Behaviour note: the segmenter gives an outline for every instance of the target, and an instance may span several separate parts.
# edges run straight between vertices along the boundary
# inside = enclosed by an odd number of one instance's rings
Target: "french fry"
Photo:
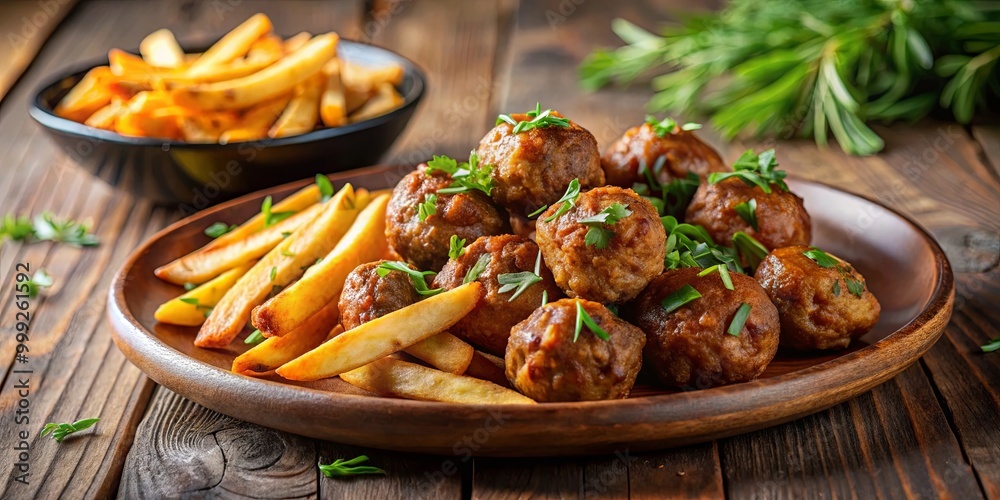
[[[319,119],[320,107],[320,98],[325,82],[325,76],[320,72],[301,83],[296,87],[294,95],[280,116],[267,133],[268,137],[283,137],[302,134],[313,130]]]
[[[257,140],[267,137],[268,132],[291,100],[291,95],[289,94],[256,105],[248,110],[238,121],[238,125],[223,132],[219,138],[219,144]]]
[[[308,381],[332,377],[365,365],[441,332],[452,326],[474,308],[482,293],[481,286],[478,282],[471,282],[387,314],[349,330],[277,369],[275,373],[289,380]]]
[[[321,195],[319,188],[315,183],[312,183],[272,205],[272,212],[281,212],[286,211],[299,212],[319,202]],[[250,235],[265,228],[266,222],[264,213],[258,213],[235,229],[215,239],[200,250],[205,250],[230,244],[246,238]]]
[[[315,37],[300,48],[277,62],[257,72],[247,76],[228,81],[180,87],[175,92],[175,101],[189,107],[204,109],[233,109],[244,108],[291,92],[294,86],[318,72],[327,61],[335,56],[338,37],[334,32]]]
[[[275,287],[283,287],[301,276],[304,270],[318,258],[329,252],[349,229],[358,213],[368,201],[368,191],[361,190],[355,193],[351,185],[347,184],[329,201],[325,204],[321,213],[312,223],[300,228],[269,252],[249,270],[217,304],[201,328],[195,341],[195,346],[210,348],[227,346],[245,326],[250,317],[251,310],[265,300]]]
[[[108,54],[109,60],[109,67],[112,73],[118,77],[123,77],[128,76],[130,81],[146,81],[156,75],[177,75],[181,74],[181,70],[175,68],[163,67],[156,67],[151,65],[142,58],[118,49],[111,49]]]
[[[320,100],[320,115],[325,126],[330,127],[340,126],[347,123],[347,107],[346,98],[340,76],[340,63],[339,59],[333,58],[325,65],[322,70],[326,77],[325,87]]]
[[[223,296],[252,265],[252,261],[227,271],[216,278],[193,289],[178,297],[161,304],[154,313],[154,318],[160,322],[186,326],[198,326],[205,322],[207,312],[211,310]]]
[[[114,96],[110,103],[96,111],[84,121],[85,125],[106,130],[114,130],[115,121],[123,106],[122,100]]]
[[[364,105],[349,116],[349,121],[353,123],[382,115],[400,106],[404,100],[395,89],[392,84],[386,82],[380,84],[377,88],[376,94],[369,99]]]
[[[273,34],[269,34],[257,39],[251,46],[245,58],[246,62],[265,62],[269,64],[281,58],[284,54],[284,44],[281,38]]]
[[[447,332],[442,332],[415,344],[406,349],[405,352],[443,371],[455,374],[463,374],[471,363],[475,351],[473,347],[455,336]]]
[[[374,93],[374,90],[360,90],[345,87],[344,90],[346,110],[348,114],[353,113],[359,109],[371,98]]]
[[[295,35],[284,40],[283,45],[283,49],[285,54],[293,52],[299,48],[311,39],[312,35],[308,32],[303,31]]]
[[[347,61],[343,61],[341,68],[341,75],[344,85],[349,88],[364,90],[368,90],[375,89],[385,83],[395,86],[401,85],[403,79],[404,73],[403,67],[397,64],[392,64],[375,67],[369,67]]]
[[[177,68],[185,65],[184,53],[173,34],[169,29],[160,29],[146,36],[141,42],[139,46],[140,53],[144,61],[150,65],[167,68]]]
[[[180,118],[183,112],[178,108],[160,108],[145,112],[135,112],[132,105],[126,105],[116,116],[114,127],[114,131],[122,135],[138,137],[150,137],[172,139],[181,139]]]
[[[247,54],[252,44],[258,39],[271,31],[273,27],[271,22],[266,15],[258,13],[252,16],[234,29],[225,35],[189,66],[188,75],[193,77],[210,72],[212,67],[220,64],[227,63]],[[285,92],[276,92],[275,96]]]
[[[110,103],[113,94],[110,87],[114,77],[108,66],[102,66],[91,69],[60,101],[54,109],[54,113],[58,116],[82,123],[95,112]]]
[[[504,359],[476,350],[469,365],[463,375],[489,381],[504,387],[510,387],[510,384],[506,377],[504,366]]]
[[[267,336],[282,336],[296,328],[328,303],[337,299],[341,293],[347,275],[360,264],[376,260],[388,246],[385,236],[386,209],[389,197],[381,196],[374,199],[359,215],[350,229],[331,251],[317,264],[309,268],[301,279],[267,301],[253,311],[252,324]]]
[[[202,283],[233,267],[258,259],[282,242],[285,236],[312,222],[323,211],[324,205],[314,204],[284,220],[225,246],[212,247],[194,252],[178,259],[156,270],[156,276],[174,283]],[[275,212],[281,211],[271,208]]]
[[[284,337],[270,337],[234,359],[232,367],[233,372],[251,376],[261,376],[270,374],[276,368],[316,347],[326,340],[332,328],[335,328],[338,318],[338,310],[336,302],[331,302],[307,321]]]
[[[359,368],[342,374],[340,378],[351,384],[376,394],[428,401],[434,401],[467,404],[536,404],[533,400],[517,392],[480,379],[448,373],[416,364],[391,358],[384,358]]]
[[[195,143],[214,143],[218,141],[222,133],[235,126],[240,116],[230,111],[214,111],[187,115],[181,118],[180,123],[181,132],[185,141]]]

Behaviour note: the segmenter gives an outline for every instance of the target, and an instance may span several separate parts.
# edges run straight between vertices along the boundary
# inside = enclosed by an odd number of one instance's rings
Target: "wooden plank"
[[[991,167],[995,177],[1000,178],[1000,126],[990,125],[976,125],[972,127],[972,135],[977,141],[986,163]]]
[[[723,496],[723,479],[717,444],[713,442],[673,450],[638,454],[629,463],[629,498],[636,499],[685,498],[719,498]]]
[[[413,498],[462,499],[463,479],[471,468],[471,461],[456,457],[439,457],[414,455],[321,441],[317,441],[319,463],[330,464],[337,459],[351,459],[362,455],[369,456],[369,461],[365,463],[386,470],[386,475],[368,475],[349,478],[319,478],[319,497],[325,499],[362,500],[374,498]]]
[[[1,101],[32,61],[52,32],[72,9],[77,0],[51,0],[47,1],[27,0],[17,0],[4,3],[0,10],[0,33],[4,34],[0,50],[5,55],[0,61],[0,99]]]
[[[839,498],[845,497],[872,498],[935,497],[980,498],[981,491],[937,401],[933,390],[919,365],[915,365],[891,381],[860,397],[826,411],[780,426],[723,440],[719,444],[724,471],[727,496],[735,498],[772,498],[776,497]]]
[[[592,495],[596,493],[602,493],[586,486],[584,471],[586,461],[562,458],[557,460],[533,459],[502,460],[498,459],[475,459],[472,483],[472,498],[476,500],[491,500],[533,498],[583,498],[587,491]],[[627,498],[627,488],[624,495],[602,496],[606,498]],[[616,476],[617,481],[611,485],[621,483],[620,476]]]

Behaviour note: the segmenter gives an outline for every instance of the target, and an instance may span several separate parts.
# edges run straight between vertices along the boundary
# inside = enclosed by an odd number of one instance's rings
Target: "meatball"
[[[818,263],[804,254],[811,249],[805,245],[775,249],[760,263],[754,277],[764,289],[779,312],[781,327],[781,344],[798,350],[844,349],[855,339],[870,331],[879,320],[880,304],[866,286],[863,276],[848,263],[828,253],[831,260],[827,261],[821,253]]]
[[[393,251],[420,270],[439,270],[448,259],[449,242],[452,235],[472,241],[481,236],[502,234],[508,231],[507,214],[496,207],[485,194],[475,191],[456,194],[437,194],[438,190],[449,186],[453,182],[449,175],[437,171],[427,174],[425,165],[421,165],[418,169],[406,175],[393,190],[387,209],[387,219],[386,236]],[[418,206],[426,201],[430,194],[436,194],[435,212],[421,222]]]
[[[730,273],[734,290],[728,290],[718,272],[699,277],[699,267],[668,271],[654,279],[638,298],[622,309],[622,317],[636,325],[646,333],[647,340],[644,351],[644,365],[666,385],[677,388],[692,387],[699,389],[753,380],[763,372],[776,353],[779,341],[779,318],[777,310],[761,287],[748,275]],[[701,296],[669,312],[664,308],[662,301],[686,285],[691,285]],[[739,335],[732,335],[727,332],[738,310],[744,302],[750,306],[750,312]]]
[[[411,282],[410,277],[401,271],[391,271],[383,277],[378,276],[377,269],[385,260],[360,265],[347,276],[339,301],[340,321],[345,330],[350,330],[362,324],[417,302],[421,299]]]
[[[715,184],[701,183],[686,212],[686,222],[703,226],[717,244],[730,245],[733,235],[738,231],[746,232],[769,249],[795,245],[808,245],[811,238],[811,219],[804,207],[802,199],[793,193],[772,185],[770,195],[757,186],[751,186],[739,179],[730,177]],[[755,199],[756,206],[755,213],[757,230],[736,211],[736,205],[750,202]]]
[[[600,157],[596,140],[589,131],[572,122],[569,127],[551,126],[532,129],[515,134],[511,124],[503,122],[494,128],[481,140],[477,151],[481,164],[492,165],[493,193],[494,200],[512,213],[527,215],[542,207],[553,203],[560,199],[573,179],[578,179],[582,189],[604,185],[604,175],[600,165]],[[531,116],[516,114],[511,117],[517,121],[531,121]]]
[[[513,328],[505,357],[506,375],[511,384],[524,395],[541,402],[606,400],[627,398],[642,364],[642,350],[646,340],[642,331],[617,317],[601,304],[581,299],[563,299],[540,308]],[[582,328],[578,338],[574,340],[577,317],[577,304],[581,304],[583,309],[609,337],[604,341],[587,327]]]
[[[540,216],[536,224],[536,237],[546,263],[552,270],[556,283],[566,291],[567,295],[605,303],[621,303],[633,298],[656,276],[663,272],[666,235],[656,210],[651,203],[631,190],[613,186],[605,186],[580,194],[574,206],[565,213],[557,216],[561,203],[553,206]],[[597,216],[606,210],[613,211],[613,204],[619,204],[631,212],[612,224],[591,222],[584,224],[579,221]],[[602,242],[591,240],[588,245],[588,233],[609,237],[602,249]]]
[[[644,173],[640,170],[641,166],[653,169],[658,161],[663,161],[662,167],[655,171],[655,180],[664,185],[675,179],[685,178],[688,173],[696,173],[703,181],[710,172],[724,172],[729,170],[717,152],[710,146],[701,141],[693,132],[680,130],[675,133],[668,133],[660,137],[652,126],[647,123],[627,130],[622,137],[612,144],[601,159],[601,164],[605,174],[607,184],[630,188],[635,183],[647,182]]]
[[[469,272],[485,254],[489,256],[488,262],[476,278],[483,286],[483,296],[472,311],[449,329],[451,333],[471,343],[492,354],[503,356],[513,326],[526,318],[541,305],[544,291],[550,300],[556,300],[563,295],[551,276],[551,272],[542,264],[539,269],[540,281],[532,284],[516,297],[512,299],[517,290],[499,292],[503,286],[498,280],[499,275],[526,272],[534,273],[539,251],[536,243],[513,234],[480,238],[466,248],[465,253],[457,259],[448,262],[434,280],[434,286],[450,289],[460,286]]]

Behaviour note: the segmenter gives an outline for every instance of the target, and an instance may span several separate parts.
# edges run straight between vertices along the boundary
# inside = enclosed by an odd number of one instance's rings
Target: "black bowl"
[[[357,42],[341,40],[337,51],[343,59],[371,65],[398,63],[404,68],[404,78],[399,90],[405,99],[402,106],[384,115],[340,127],[320,129],[297,136],[227,144],[197,144],[174,140],[130,137],[84,125],[55,115],[52,109],[90,68],[109,64],[107,59],[94,61],[39,87],[28,112],[49,134],[71,159],[94,175],[115,186],[160,204],[176,204],[184,212],[194,212],[210,205],[239,195],[321,173],[339,171],[376,164],[404,129],[425,91],[425,75],[413,62],[389,50]],[[193,47],[190,52],[202,52],[206,47]]]

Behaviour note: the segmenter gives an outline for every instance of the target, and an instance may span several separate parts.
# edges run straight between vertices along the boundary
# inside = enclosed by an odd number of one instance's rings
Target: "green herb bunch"
[[[624,84],[653,71],[662,73],[651,80],[655,93],[648,105],[651,111],[710,116],[712,125],[729,139],[741,133],[752,136],[811,137],[824,146],[831,132],[846,153],[872,155],[885,147],[882,139],[869,127],[869,123],[919,119],[939,106],[950,111],[959,122],[966,123],[1000,96],[997,62],[1000,57],[1000,3],[995,1],[949,0],[731,0],[727,8],[715,13],[693,15],[655,35],[619,18],[612,22],[612,29],[627,44],[619,49],[594,51],[581,65],[580,77],[583,87],[594,90],[612,82]]]

